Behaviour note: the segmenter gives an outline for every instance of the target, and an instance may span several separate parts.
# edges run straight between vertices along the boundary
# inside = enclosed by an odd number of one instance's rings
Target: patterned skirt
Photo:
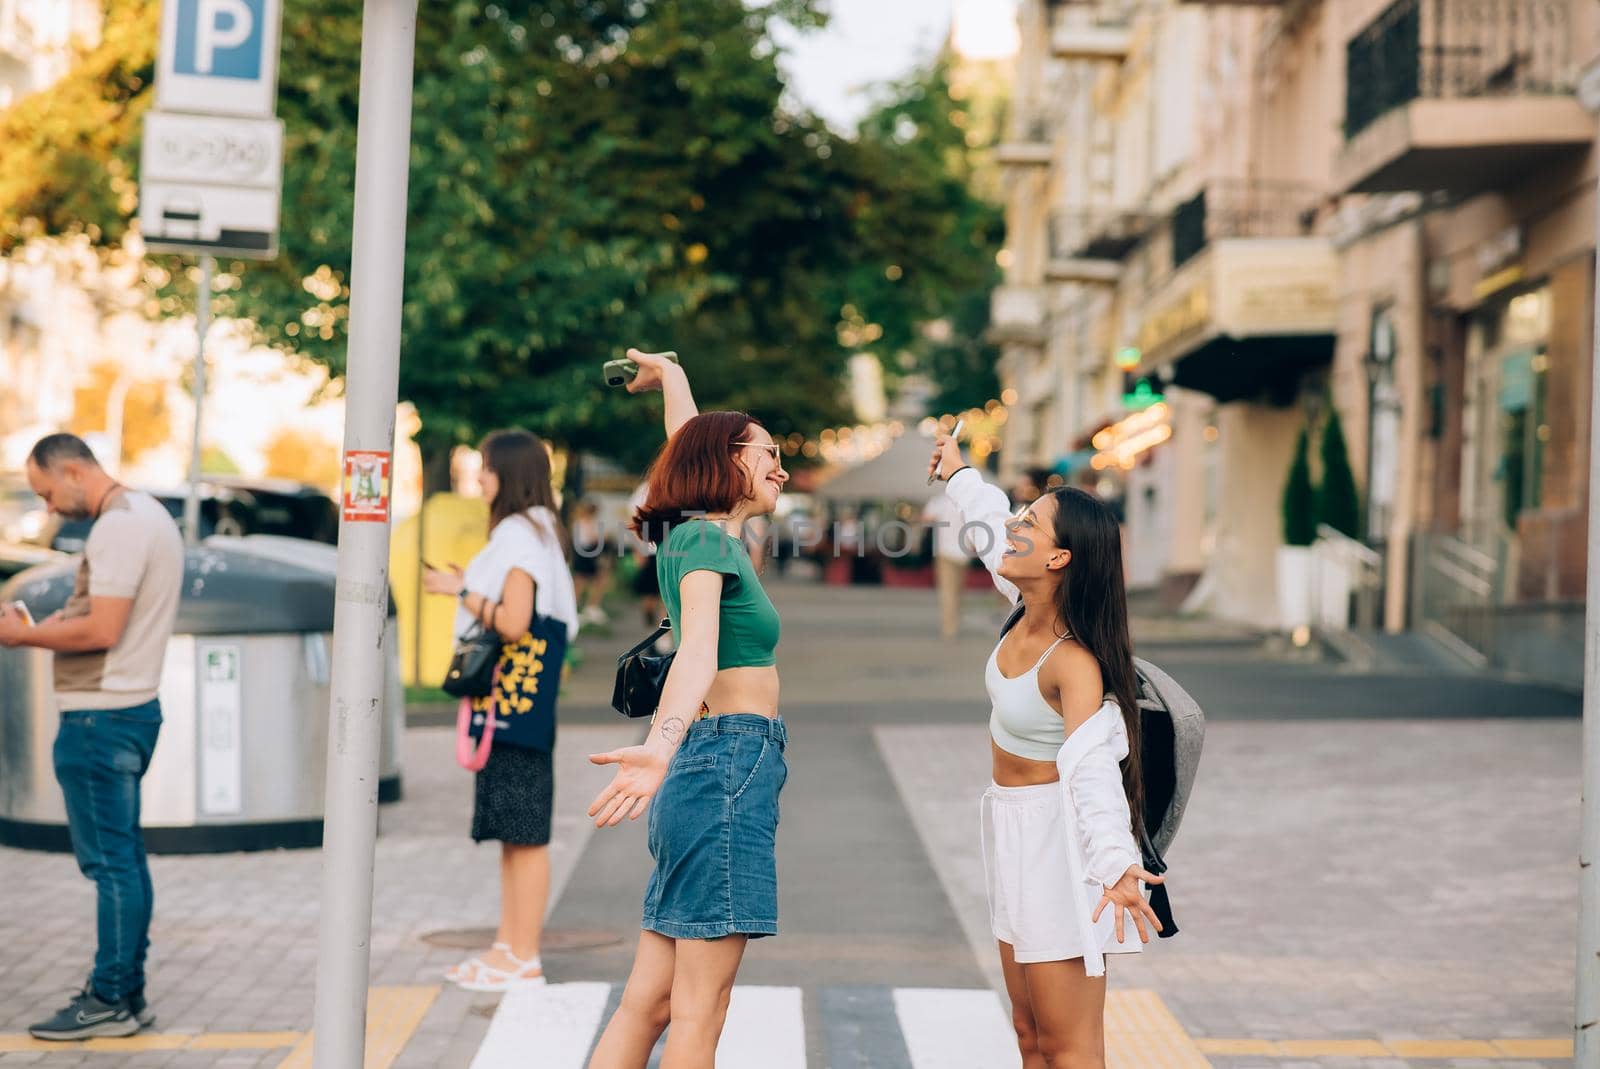
[[[546,845],[550,842],[553,801],[553,766],[551,752],[495,744],[485,766],[475,777],[475,801],[471,833],[474,841],[495,840],[518,845]]]

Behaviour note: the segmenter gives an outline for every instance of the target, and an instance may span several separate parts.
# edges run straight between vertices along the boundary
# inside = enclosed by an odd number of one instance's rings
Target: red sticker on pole
[[[346,522],[387,522],[389,518],[391,454],[387,452],[367,451],[349,451],[344,457],[343,517]]]

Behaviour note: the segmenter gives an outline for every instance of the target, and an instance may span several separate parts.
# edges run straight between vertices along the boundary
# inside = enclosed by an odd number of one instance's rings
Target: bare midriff
[[[1002,787],[1026,787],[1059,781],[1059,773],[1055,763],[1027,759],[1012,754],[1001,748],[991,740],[993,782]]]
[[[777,666],[726,668],[717,672],[704,700],[711,716],[732,713],[752,713],[770,718],[778,716],[779,676]]]

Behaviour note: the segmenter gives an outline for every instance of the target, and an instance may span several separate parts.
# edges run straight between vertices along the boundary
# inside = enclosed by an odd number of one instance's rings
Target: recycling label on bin
[[[389,518],[391,465],[391,454],[387,452],[369,451],[350,451],[345,454],[343,489],[343,519],[348,522],[387,522]]]
[[[238,815],[242,810],[242,712],[241,647],[235,644],[202,643],[197,645],[199,734],[199,811],[206,816]]]

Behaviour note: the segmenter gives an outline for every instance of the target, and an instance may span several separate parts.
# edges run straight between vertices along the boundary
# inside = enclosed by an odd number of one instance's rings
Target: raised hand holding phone
[[[603,367],[603,376],[608,386],[625,385],[631,394],[661,389],[666,367],[669,363],[676,365],[679,357],[675,351],[653,354],[630,348],[624,359],[607,361]]]
[[[939,435],[936,439],[933,457],[930,462],[930,467],[927,481],[930,485],[938,478],[946,478],[960,467],[961,459],[959,437],[964,427],[964,421],[958,421],[949,436]]]

